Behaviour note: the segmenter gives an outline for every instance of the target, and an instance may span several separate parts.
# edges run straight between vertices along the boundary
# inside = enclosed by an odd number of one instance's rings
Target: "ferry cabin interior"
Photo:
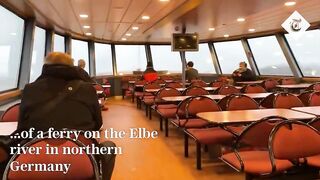
[[[77,67],[79,58],[86,62],[85,70],[92,77],[101,108],[104,129],[111,131],[132,131],[132,137],[126,136],[122,138],[101,138],[101,142],[111,140],[122,150],[122,154],[117,156],[112,176],[114,180],[127,179],[217,179],[221,180],[250,179],[319,179],[320,157],[320,124],[317,119],[320,114],[320,43],[320,0],[62,0],[0,0],[0,137],[7,137],[16,130],[19,115],[21,96],[26,85],[35,82],[41,73],[45,57],[52,52],[60,52],[69,54]],[[197,79],[188,81],[186,74],[190,67],[186,68],[188,61],[192,61],[198,73]],[[144,80],[147,65],[154,71],[156,79],[152,81]],[[188,41],[184,49],[173,44],[185,41],[184,37],[194,39],[193,44]],[[250,69],[254,79],[243,79],[243,73]],[[239,68],[239,62],[246,62],[247,68]],[[0,146],[0,161],[6,158]],[[6,171],[8,175],[3,179],[15,179]],[[173,34],[183,36],[178,40]],[[194,45],[196,49],[187,49]]]

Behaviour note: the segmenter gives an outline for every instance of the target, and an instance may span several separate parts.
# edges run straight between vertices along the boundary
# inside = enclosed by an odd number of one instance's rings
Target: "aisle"
[[[200,180],[214,179],[219,180],[231,180],[244,179],[244,176],[236,172],[219,161],[214,162],[208,158],[207,154],[204,155],[203,160],[203,170],[199,171],[195,169],[195,144],[190,140],[190,158],[184,158],[183,153],[183,134],[171,127],[169,138],[165,138],[163,133],[159,131],[159,138],[156,139],[138,140],[126,138],[113,140],[117,145],[122,147],[123,154],[117,156],[116,165],[113,176],[113,180],[135,180],[139,179],[150,180],[156,180],[154,179],[165,180],[174,179],[178,180],[182,179],[187,180],[191,180],[195,179]],[[147,119],[143,111],[136,109],[135,105],[128,100],[123,100],[119,98],[109,98],[108,103],[109,111],[103,112],[104,125],[108,128],[112,127],[116,130],[127,130],[133,127],[143,127],[149,130],[158,130],[159,126],[158,119],[154,116],[152,120]]]

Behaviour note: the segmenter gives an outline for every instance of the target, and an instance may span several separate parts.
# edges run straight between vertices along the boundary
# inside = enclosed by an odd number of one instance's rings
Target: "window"
[[[0,31],[0,91],[3,91],[11,89],[17,88],[18,83],[19,69],[20,65],[22,48],[24,31],[24,20],[2,7],[0,5],[0,22],[3,22]]]
[[[275,36],[267,36],[269,37],[264,37],[249,39],[248,41],[253,54],[255,60],[261,75],[292,75],[292,73],[287,62],[285,57],[277,40]]]
[[[287,34],[285,35],[293,53],[301,69],[304,76],[320,76],[320,67],[319,63],[320,59],[320,30],[311,30],[313,31],[308,31],[304,33],[300,33],[296,35],[294,34]]]
[[[63,52],[64,54],[65,50],[65,38],[62,36],[55,34],[54,35],[54,46],[53,51],[56,52]]]
[[[212,59],[211,54],[209,50],[208,44],[204,43],[203,44],[199,44],[199,51],[197,52],[187,52],[186,54],[186,58],[187,62],[189,61],[193,61],[194,63],[194,68],[198,70],[199,73],[212,74],[216,73],[214,68]]]
[[[214,43],[214,45],[221,69],[223,74],[232,74],[234,70],[238,69],[239,67],[239,63],[244,61],[249,65],[247,57],[241,42],[239,39],[238,41],[234,41],[220,42]]]
[[[111,45],[107,44],[95,43],[95,55],[96,71],[96,75],[113,75],[112,58],[111,49]]]
[[[116,52],[116,56],[117,68],[118,73],[127,74],[132,74],[134,70],[135,71],[144,71],[146,68],[147,62],[146,58],[145,47],[142,45],[116,45],[115,48]]]
[[[44,59],[45,53],[45,46],[46,32],[44,29],[37,27],[35,29],[34,40],[32,56],[31,68],[30,73],[30,82],[32,82],[37,79],[37,78],[41,73]]]
[[[76,66],[78,65],[78,61],[79,59],[83,59],[86,63],[85,69],[89,74],[89,59],[88,44],[87,42],[79,40],[75,40],[73,38],[71,42],[72,44],[72,57],[74,60],[74,65]]]
[[[171,46],[165,45],[155,45],[151,46],[151,51],[154,69],[157,71],[167,71],[171,73],[181,73],[182,71],[182,65],[180,56],[179,52],[172,52],[171,50]]]

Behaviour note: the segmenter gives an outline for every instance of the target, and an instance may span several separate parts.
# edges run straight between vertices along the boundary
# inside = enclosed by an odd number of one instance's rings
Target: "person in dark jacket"
[[[247,63],[245,62],[240,62],[239,64],[239,68],[233,72],[232,77],[234,81],[234,82],[249,81],[254,81],[256,79],[255,76],[252,71],[248,68],[247,67]]]
[[[87,82],[96,83],[90,76],[86,70],[85,69],[86,63],[83,59],[79,59],[78,62],[78,68],[81,78],[82,79]]]
[[[157,71],[154,70],[151,62],[148,62],[147,65],[146,69],[143,74],[143,79],[147,81],[148,82],[150,82],[154,81],[158,79],[158,75]]]
[[[97,131],[101,129],[102,125],[102,118],[97,95],[95,90],[91,83],[87,82],[86,81],[79,72],[78,67],[73,66],[73,60],[69,55],[62,53],[55,52],[50,54],[46,57],[41,76],[35,82],[26,85],[23,91],[20,109],[17,132],[30,129],[32,126],[37,131],[46,131],[52,127],[56,130],[71,129],[90,131]],[[103,164],[102,176],[109,180],[111,177],[115,161],[115,155],[113,154],[101,155],[100,158],[102,160]],[[107,147],[115,147],[114,143],[109,141],[99,144],[99,146]],[[54,100],[62,96],[60,95],[66,92],[70,93],[59,101]],[[23,142],[23,141],[10,143],[9,145],[12,145]],[[72,86],[73,82],[77,82],[78,86]],[[48,106],[50,103],[55,105]],[[73,93],[68,92],[74,90]]]
[[[193,68],[194,64],[192,61],[190,61],[187,63],[186,74],[186,79],[188,82],[192,82],[190,81],[195,80],[199,78],[198,71],[197,69]]]

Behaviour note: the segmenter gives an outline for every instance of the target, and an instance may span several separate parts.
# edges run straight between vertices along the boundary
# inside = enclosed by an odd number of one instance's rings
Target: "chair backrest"
[[[161,88],[156,94],[155,97],[155,101],[154,101],[156,104],[163,103],[162,98],[165,97],[177,96],[181,96],[182,95],[181,92],[174,88],[168,87],[163,87],[165,88]]]
[[[311,106],[320,106],[320,91],[315,91],[317,92],[313,92],[312,94],[310,94],[308,105]]]
[[[191,86],[189,87],[185,90],[183,94],[189,96],[194,96],[203,95],[207,95],[210,93],[202,87],[196,86]]]
[[[135,86],[138,85],[144,85],[148,82],[144,80],[139,80],[135,82]]]
[[[246,110],[255,109],[259,109],[259,106],[257,102],[253,99],[245,95],[239,94],[233,94],[235,95],[231,95],[227,102],[226,109],[226,110],[230,111],[235,110]]]
[[[192,117],[196,117],[196,114],[202,112],[220,111],[222,110],[220,108],[214,100],[208,97],[204,96],[195,96],[189,100],[186,106],[186,117],[188,118]]]
[[[207,87],[207,83],[201,80],[192,80],[191,85],[192,86],[206,87]]]
[[[269,147],[271,158],[279,159],[296,160],[300,158],[303,158],[320,154],[320,135],[318,131],[311,126],[305,123],[298,121],[285,121],[278,124],[272,131],[270,135],[269,142]]]
[[[176,110],[176,118],[178,119],[187,117],[186,116],[186,107],[188,103],[193,97],[189,97],[185,99],[178,104],[178,106]]]
[[[178,88],[182,88],[183,87],[181,83],[179,82],[169,82],[171,83],[167,83],[166,86],[167,87]]]
[[[284,85],[288,85],[297,84],[296,80],[292,78],[284,78],[286,79],[281,79],[280,82],[280,84]]]
[[[243,145],[260,149],[268,149],[268,144],[269,136],[276,124],[277,124],[282,121],[286,121],[288,119],[278,116],[269,116],[252,123],[245,128],[240,134],[236,142],[236,147],[239,148],[243,146]]]
[[[166,84],[166,81],[162,79],[158,79],[152,82],[155,83],[156,83],[160,85],[161,84]]]
[[[273,103],[276,96],[276,93],[273,93],[271,94],[266,97],[260,102],[260,106],[264,108],[273,108]]]
[[[212,87],[216,87],[221,88],[219,87],[223,86],[228,84],[222,81],[213,81],[215,82],[211,82],[210,85]]]
[[[298,95],[298,97],[306,107],[307,106],[309,105],[310,95],[314,92],[312,91],[304,91],[306,92],[302,92],[302,93]]]
[[[4,179],[16,180],[28,178],[29,179],[36,179],[39,177],[53,177],[56,179],[99,179],[99,174],[98,167],[97,163],[92,155],[86,154],[84,150],[82,154],[64,154],[62,149],[69,148],[74,148],[85,147],[82,143],[78,141],[74,141],[70,139],[53,139],[45,138],[43,139],[36,139],[24,145],[24,147],[32,147],[36,148],[39,147],[43,148],[39,150],[40,154],[32,154],[28,153],[24,154],[15,154],[10,160],[6,168],[4,175]],[[71,164],[68,173],[64,174],[63,172],[57,171],[15,171],[11,170],[10,165],[13,161],[17,162],[20,164],[39,164],[43,165],[54,164]],[[46,147],[49,143],[50,147],[58,149],[58,154],[46,154]]]
[[[270,91],[276,88],[277,85],[279,84],[276,80],[272,79],[268,79],[266,80],[265,80],[263,84],[264,88],[268,91]]]
[[[243,87],[241,91],[244,93],[263,93],[267,92],[263,87],[257,84],[250,84],[252,85],[248,85],[244,87]]]
[[[96,91],[104,91],[104,89],[101,84],[95,84],[93,85]]]
[[[146,84],[145,84],[143,88],[144,90],[144,91],[148,89],[159,89],[162,87],[157,83],[148,83]]]
[[[320,83],[316,83],[311,85],[307,88],[306,87],[306,91],[320,91]]]
[[[240,90],[238,89],[234,86],[229,85],[226,85],[222,86],[216,90],[217,94],[223,95],[227,95],[231,94],[240,93]]]
[[[0,121],[3,122],[17,122],[19,118],[20,108],[20,103],[18,103],[10,107],[2,114],[1,119]]]
[[[304,106],[304,105],[300,99],[296,96],[294,94],[286,93],[278,93],[275,97],[273,104],[273,108],[281,108],[290,109],[294,107],[300,107]]]
[[[320,131],[320,118],[318,117],[315,118],[307,123],[310,125],[319,131]]]
[[[229,100],[232,96],[232,94],[230,95],[228,95],[224,97],[218,101],[218,104],[222,111],[226,111],[227,109],[227,104]]]

